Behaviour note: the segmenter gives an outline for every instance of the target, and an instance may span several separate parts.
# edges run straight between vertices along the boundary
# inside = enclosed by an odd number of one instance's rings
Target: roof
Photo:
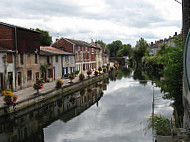
[[[49,46],[40,46],[40,54],[43,55],[56,55],[54,54],[59,55],[74,55],[72,53],[66,52],[62,50]]]
[[[101,45],[97,43],[97,47],[101,49],[104,47],[101,47]],[[96,43],[94,42],[92,42],[91,45],[96,46]]]
[[[88,47],[95,48],[97,47],[93,45],[84,41],[71,39],[65,38],[61,37],[63,38],[61,38],[53,43],[52,45],[56,44],[55,43],[60,41],[61,40],[65,40],[71,43],[72,44],[84,47]]]
[[[91,44],[84,41],[71,39],[64,38],[69,41],[70,41],[70,42],[75,44],[76,45],[88,47],[96,48],[96,46],[92,45]]]
[[[18,28],[31,31],[33,32],[40,33],[40,32],[33,30],[22,27],[11,24],[3,23],[5,22],[0,22],[0,25],[2,25],[14,28]]]

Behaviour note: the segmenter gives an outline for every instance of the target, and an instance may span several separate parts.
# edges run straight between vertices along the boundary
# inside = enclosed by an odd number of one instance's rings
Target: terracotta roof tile
[[[40,46],[40,54],[45,55],[55,55],[53,54],[60,55],[74,55],[72,53],[66,52],[62,50],[49,46]]]

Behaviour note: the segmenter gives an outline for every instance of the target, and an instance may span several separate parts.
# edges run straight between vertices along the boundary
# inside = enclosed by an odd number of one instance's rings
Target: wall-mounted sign
[[[190,92],[190,30],[189,32],[186,40],[185,51],[185,73],[187,84]]]

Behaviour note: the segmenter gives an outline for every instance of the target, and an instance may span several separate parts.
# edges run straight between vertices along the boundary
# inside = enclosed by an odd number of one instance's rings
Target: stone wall
[[[59,95],[62,96],[61,94],[65,95],[64,96],[79,90],[93,84],[109,77],[109,74],[107,73],[105,73],[98,76],[91,77],[90,79],[84,79],[84,80],[80,82],[76,82],[65,86],[59,89],[54,89],[48,92],[42,94],[31,96],[32,97],[27,99],[20,102],[16,103],[16,110],[11,106],[5,106],[1,108],[0,109],[0,116],[3,116],[14,112],[19,111],[26,108],[30,108],[32,106],[36,106],[40,107],[42,105],[40,104],[46,103],[46,101],[50,99],[52,100],[54,97]]]

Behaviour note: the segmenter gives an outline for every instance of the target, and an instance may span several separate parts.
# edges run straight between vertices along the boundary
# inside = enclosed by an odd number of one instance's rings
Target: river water
[[[152,130],[147,128],[149,118],[152,113],[152,108],[153,92],[155,97],[154,113],[163,115],[166,117],[170,118],[173,112],[173,108],[169,106],[171,102],[168,100],[164,100],[160,97],[164,94],[160,93],[160,88],[156,87],[154,83],[150,80],[156,77],[139,71],[133,71],[126,68],[122,68],[117,72],[113,73],[110,78],[94,84],[74,93],[64,97],[58,98],[56,102],[51,102],[45,105],[41,105],[38,109],[28,110],[18,113],[13,116],[8,116],[0,119],[0,142],[15,142],[19,141],[28,142],[91,142],[152,142],[153,137]]]

